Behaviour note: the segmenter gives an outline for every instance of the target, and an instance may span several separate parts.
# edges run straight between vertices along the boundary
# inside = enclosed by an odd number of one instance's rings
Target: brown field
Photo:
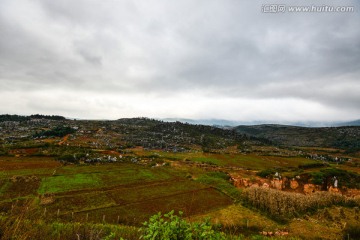
[[[46,157],[0,157],[0,171],[7,171],[18,170],[27,169],[52,168],[56,168],[61,166],[61,164],[53,159],[54,158]]]

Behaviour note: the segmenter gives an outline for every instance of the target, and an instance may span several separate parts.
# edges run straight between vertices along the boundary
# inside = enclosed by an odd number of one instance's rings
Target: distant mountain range
[[[346,122],[328,122],[306,121],[299,121],[295,122],[287,121],[240,121],[220,119],[198,119],[176,118],[159,118],[156,120],[161,120],[167,122],[179,122],[192,124],[199,125],[205,125],[221,127],[225,127],[248,126],[269,124],[270,125],[284,125],[288,126],[309,127],[330,127],[353,126],[360,126],[360,119],[352,121]],[[5,121],[24,121],[32,119],[38,119],[61,120],[70,119],[83,120],[87,119],[73,118],[66,118],[62,116],[54,115],[47,115],[35,114],[28,116],[18,115],[0,114],[0,122]],[[107,120],[105,119],[97,119],[100,120]]]
[[[347,122],[324,122],[310,121],[284,122],[257,121],[235,121],[220,119],[196,119],[176,118],[167,118],[163,119],[158,119],[168,122],[174,122],[178,121],[184,123],[196,124],[216,126],[227,127],[232,127],[244,125],[248,126],[252,125],[273,124],[293,126],[304,127],[330,127],[353,126],[360,126],[360,120],[351,121]]]
[[[360,120],[356,120],[354,121],[348,122],[338,123],[333,126],[360,126]]]

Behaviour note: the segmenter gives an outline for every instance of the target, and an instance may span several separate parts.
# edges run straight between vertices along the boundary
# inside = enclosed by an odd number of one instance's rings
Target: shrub
[[[320,172],[315,172],[311,173],[311,182],[314,184],[321,185],[323,183],[324,179],[325,178],[324,173]]]
[[[334,168],[327,168],[325,169],[321,169],[320,172],[313,172],[311,173],[312,179],[311,178],[312,183],[317,184],[322,184],[324,180],[331,178],[335,176],[339,181],[338,185],[341,187],[341,186],[345,186],[349,188],[360,188],[360,183],[359,185],[360,179],[360,175],[354,172],[350,172],[345,170]]]
[[[68,162],[74,163],[78,163],[78,160],[73,156],[75,155],[65,154],[60,156],[59,155],[58,160],[62,160]]]
[[[67,135],[67,134],[71,134],[75,132],[76,132],[73,128],[66,126],[59,126],[50,130],[39,132],[41,133],[35,133],[33,137],[63,137]]]
[[[140,230],[143,232],[141,239],[150,239],[154,240],[171,239],[187,240],[198,239],[225,239],[225,235],[222,233],[214,230],[208,219],[201,223],[189,223],[185,220],[181,218],[182,212],[178,212],[180,216],[174,215],[174,210],[168,213],[163,215],[160,213],[152,216],[149,221],[144,223],[144,228]]]
[[[265,178],[271,175],[274,175],[276,172],[276,170],[272,169],[266,169],[261,171],[260,171],[256,174],[259,176],[263,178]]]
[[[315,162],[317,163],[312,163],[302,164],[298,166],[301,169],[319,168],[324,167],[328,167],[329,165],[330,164],[319,162]]]

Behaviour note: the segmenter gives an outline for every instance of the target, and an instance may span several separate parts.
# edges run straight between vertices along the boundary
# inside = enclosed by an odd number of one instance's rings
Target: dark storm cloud
[[[335,109],[349,109],[348,119],[360,113],[360,26],[359,5],[357,1],[281,1],[289,5],[338,5],[355,6],[355,13],[293,13],[267,14],[261,12],[261,7],[270,1],[213,0],[209,1],[127,1],[123,0],[91,1],[57,1],[43,0],[33,1],[3,0],[0,4],[0,92],[22,91],[28,93],[37,90],[45,92],[55,90],[69,93],[76,90],[71,96],[76,96],[82,91],[82,98],[90,98],[96,94],[111,95],[118,94],[136,96],[141,95],[155,98],[175,96],[180,93],[191,95],[195,92],[205,99],[209,97],[221,100],[227,98],[237,101],[276,99],[280,100],[295,99],[319,104],[331,112]],[[63,113],[66,106],[61,106]]]

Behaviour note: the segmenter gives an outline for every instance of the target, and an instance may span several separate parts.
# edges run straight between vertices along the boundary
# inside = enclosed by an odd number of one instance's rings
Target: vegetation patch
[[[210,172],[200,176],[196,181],[205,184],[212,186],[217,189],[218,189],[229,196],[235,200],[240,200],[241,196],[241,194],[240,190],[233,186],[229,181],[229,177],[226,173],[220,172]]]
[[[150,217],[149,221],[144,223],[144,227],[142,229],[143,235],[140,237],[143,239],[152,239],[150,240],[159,239],[181,239],[185,240],[200,239],[216,239],[221,240],[226,238],[225,234],[215,229],[211,224],[209,220],[199,223],[190,223],[183,219],[182,218],[182,212],[179,212],[179,216],[174,214],[174,210],[168,213],[163,215],[159,213]]]
[[[219,159],[211,157],[197,157],[189,159],[196,162],[206,163],[212,165],[222,165]]]
[[[335,177],[336,178],[338,182],[338,187],[340,187],[344,186],[350,188],[360,188],[360,174],[354,172],[350,172],[342,169],[334,168],[325,168],[327,169],[322,169],[318,172],[312,172],[311,174],[312,178],[312,182],[315,184],[323,184],[324,181],[329,181],[327,180],[334,182]]]
[[[73,190],[77,190],[87,188],[93,188],[100,187],[102,184],[101,178],[96,174],[77,174],[73,175],[63,175],[47,177],[42,179],[41,184],[39,190],[38,189],[39,194],[52,193],[64,192]]]
[[[50,130],[39,132],[35,133],[33,136],[34,138],[49,137],[63,137],[69,134],[71,134],[75,132],[76,131],[72,128],[67,126],[58,126]]]

